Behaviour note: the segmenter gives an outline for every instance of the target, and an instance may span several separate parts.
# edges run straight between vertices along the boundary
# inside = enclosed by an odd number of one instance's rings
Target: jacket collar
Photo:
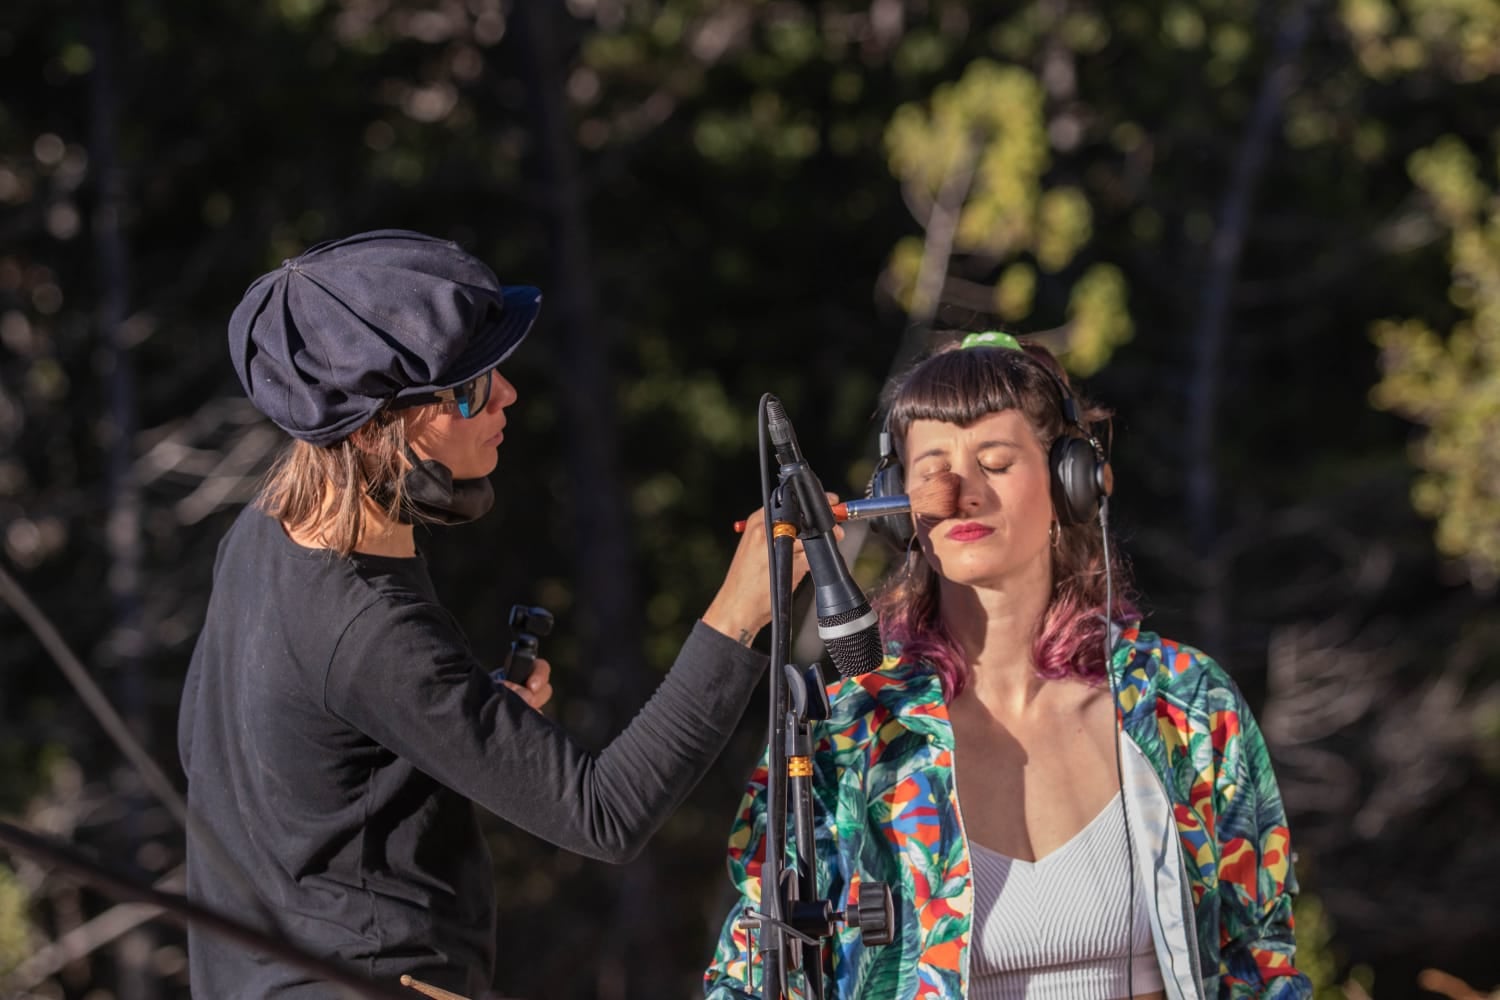
[[[852,727],[881,726],[893,718],[909,730],[924,734],[942,746],[952,748],[953,736],[939,676],[928,662],[902,657],[898,644],[888,644],[887,654],[877,669],[839,683],[831,694],[833,713],[829,721],[832,732],[843,732]]]

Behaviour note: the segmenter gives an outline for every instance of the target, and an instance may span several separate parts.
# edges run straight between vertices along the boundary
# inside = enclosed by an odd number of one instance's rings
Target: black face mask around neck
[[[404,450],[410,466],[403,478],[403,502],[397,516],[400,522],[454,525],[470,522],[486,514],[493,506],[495,498],[492,486],[488,478],[454,480],[451,469],[436,460],[419,458],[409,446]],[[372,491],[373,498],[385,505],[389,496],[380,496],[383,491]]]

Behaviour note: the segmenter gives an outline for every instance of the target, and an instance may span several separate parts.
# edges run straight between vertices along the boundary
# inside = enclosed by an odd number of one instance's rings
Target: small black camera
[[[510,609],[509,622],[514,638],[504,665],[495,675],[497,680],[505,680],[524,687],[538,655],[539,639],[550,634],[554,624],[554,616],[544,608],[517,604]]]

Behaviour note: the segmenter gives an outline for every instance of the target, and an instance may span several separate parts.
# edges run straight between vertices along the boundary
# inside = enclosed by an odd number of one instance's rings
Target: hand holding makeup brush
[[[739,542],[724,581],[702,619],[706,624],[748,646],[771,618],[770,597],[766,582],[768,572],[763,510],[757,510],[746,519],[736,522],[737,530],[745,536]],[[792,583],[794,587],[810,569],[800,541],[794,548],[792,564]],[[830,505],[838,503],[838,497],[830,492],[827,496]],[[842,528],[836,528],[835,538],[842,537]]]

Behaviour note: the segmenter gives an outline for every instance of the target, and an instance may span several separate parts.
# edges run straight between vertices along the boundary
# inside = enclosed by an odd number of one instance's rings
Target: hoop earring
[[[1054,520],[1050,523],[1049,530],[1049,542],[1053,548],[1059,547],[1061,538],[1061,533],[1058,521]]]

